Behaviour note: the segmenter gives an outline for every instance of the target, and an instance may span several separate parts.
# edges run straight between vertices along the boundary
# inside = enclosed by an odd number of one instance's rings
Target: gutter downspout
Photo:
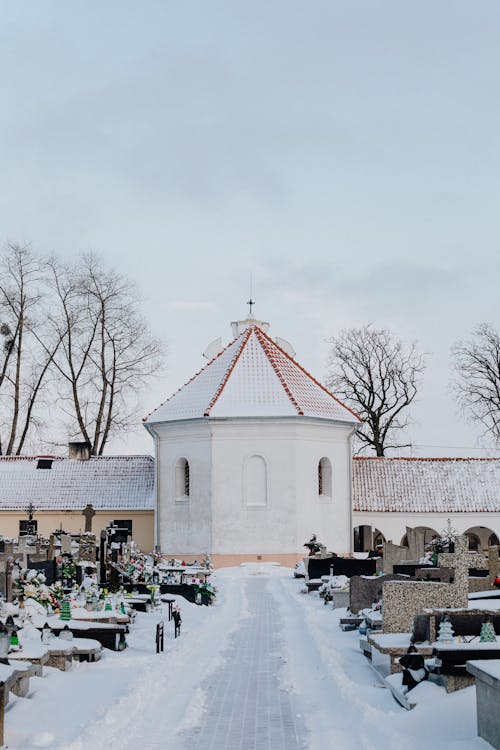
[[[154,543],[156,552],[161,553],[160,536],[160,463],[159,458],[160,440],[159,435],[155,433],[154,435],[155,447],[155,472],[156,498],[155,521],[155,526]]]
[[[155,464],[155,506],[154,529],[154,548],[155,552],[160,552],[160,482],[159,459],[159,448],[160,440],[158,435],[152,426],[145,424],[146,429],[153,439],[155,448],[155,454],[154,458]]]
[[[357,426],[350,431],[348,438],[349,464],[349,553],[352,554],[354,545],[353,534],[353,473],[352,468],[353,464],[352,447],[352,439],[357,430]]]

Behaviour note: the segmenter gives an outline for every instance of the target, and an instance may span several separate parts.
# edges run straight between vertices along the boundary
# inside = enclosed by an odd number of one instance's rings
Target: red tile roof
[[[360,421],[359,417],[332,394],[276,343],[257,325],[250,325],[204,368],[145,419],[145,423],[154,423],[206,417],[228,417],[309,416],[355,424]]]

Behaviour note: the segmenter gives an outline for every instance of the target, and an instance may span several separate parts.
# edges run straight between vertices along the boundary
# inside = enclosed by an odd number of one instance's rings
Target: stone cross
[[[482,553],[468,552],[468,539],[465,535],[461,535],[455,540],[455,553],[442,553],[438,555],[438,562],[440,567],[449,567],[454,569],[454,585],[461,603],[455,606],[467,607],[468,601],[468,577],[470,568],[487,568],[485,557]]]
[[[85,508],[82,512],[85,518],[85,532],[92,532],[92,519],[95,515],[95,512],[93,508],[92,504],[87,504]]]

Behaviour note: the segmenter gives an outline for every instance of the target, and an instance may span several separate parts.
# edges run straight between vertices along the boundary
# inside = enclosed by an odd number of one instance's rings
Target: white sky
[[[271,322],[271,333],[291,340],[301,363],[321,378],[325,373],[326,338],[343,327],[368,323],[391,327],[401,338],[414,339],[432,356],[410,434],[423,455],[477,454],[478,429],[461,419],[449,393],[449,346],[483,320],[499,326],[500,47],[500,4],[478,0],[303,2],[284,0],[253,2],[68,2],[3,3],[0,21],[1,116],[0,121],[0,239],[32,243],[36,250],[69,256],[82,249],[97,250],[140,284],[151,324],[169,345],[168,373],[144,398],[145,414],[199,369],[205,345],[220,335],[229,340],[229,321],[245,315],[252,270],[257,316]],[[150,439],[141,429],[115,451],[153,451]]]

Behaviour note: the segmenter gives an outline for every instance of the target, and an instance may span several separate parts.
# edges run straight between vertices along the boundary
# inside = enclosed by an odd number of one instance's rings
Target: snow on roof
[[[37,510],[83,510],[87,503],[92,504],[95,510],[149,510],[154,508],[154,459],[150,456],[106,456],[80,460],[47,457],[0,457],[0,510],[23,510],[31,500]],[[51,468],[37,468],[40,458],[46,461],[52,459]]]
[[[360,420],[354,413],[337,399],[267,335],[257,324],[251,324],[196,375],[144,420],[146,424],[207,417],[254,417],[309,416],[355,424]]]
[[[354,457],[353,462],[353,507],[355,511],[388,512],[442,512],[446,513],[467,512],[500,512],[500,459],[446,458],[394,458]]]

